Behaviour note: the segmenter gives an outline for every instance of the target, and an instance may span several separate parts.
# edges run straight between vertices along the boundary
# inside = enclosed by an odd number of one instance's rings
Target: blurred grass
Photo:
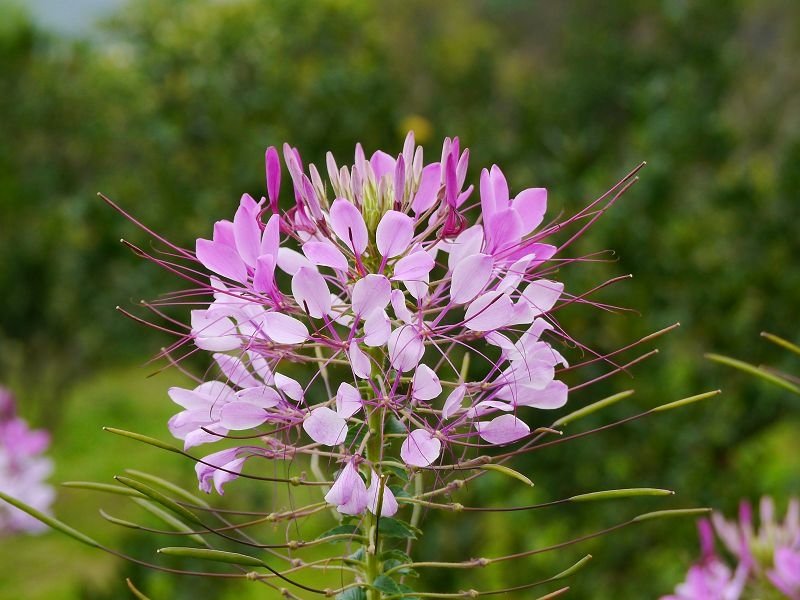
[[[155,451],[137,449],[131,441],[102,432],[102,426],[134,427],[141,433],[163,438],[172,408],[165,400],[166,386],[180,383],[181,377],[175,371],[146,380],[146,369],[133,367],[107,371],[76,385],[67,396],[57,400],[64,403],[63,422],[54,435],[51,451],[57,465],[51,482],[83,480],[113,483],[112,477],[126,467],[154,471],[191,485],[191,469],[187,471],[185,462]],[[124,583],[113,577],[120,564],[117,559],[84,546],[61,534],[48,532],[39,536],[21,536],[0,542],[0,600],[16,600],[22,598],[33,600],[81,598],[81,591],[87,588],[118,587],[120,597],[125,596]],[[124,537],[124,532],[104,523],[97,511],[102,505],[113,515],[131,516],[130,503],[121,497],[58,487],[58,498],[54,510],[57,517],[80,530],[95,532],[99,540],[111,546],[118,546]]]

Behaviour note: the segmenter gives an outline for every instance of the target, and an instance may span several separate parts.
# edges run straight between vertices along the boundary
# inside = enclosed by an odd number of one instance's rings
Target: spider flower
[[[44,430],[31,430],[23,419],[17,416],[15,402],[12,394],[4,388],[0,387],[0,491],[17,498],[40,511],[48,512],[54,497],[54,491],[45,481],[52,471],[51,460],[42,456],[49,444],[49,436]],[[47,528],[38,520],[11,506],[4,503],[0,505],[0,535],[24,532],[39,532]]]
[[[563,284],[550,278],[556,247],[543,241],[550,231],[541,227],[547,208],[547,190],[533,187],[512,195],[503,172],[496,165],[481,171],[478,194],[466,181],[469,152],[460,148],[458,138],[445,140],[440,160],[426,164],[411,134],[396,158],[378,150],[369,159],[357,145],[353,165],[340,167],[329,153],[326,160],[327,182],[313,164],[305,170],[299,152],[285,144],[282,153],[292,186],[293,208],[281,214],[277,201],[281,182],[279,155],[274,147],[266,152],[268,200],[243,195],[232,219],[215,222],[210,239],[197,239],[194,257],[210,274],[202,289],[214,299],[191,313],[191,342],[214,355],[220,379],[199,382],[195,389],[172,388],[169,396],[184,409],[170,421],[170,431],[188,447],[218,441],[231,432],[266,428],[295,452],[337,454],[342,472],[325,498],[346,514],[361,513],[371,506],[359,465],[377,481],[393,447],[381,438],[390,423],[399,437],[393,456],[409,467],[420,468],[456,461],[465,447],[505,446],[529,437],[538,411],[561,408],[567,401],[567,387],[557,376],[568,363],[544,336],[557,330],[551,312],[567,299]],[[252,452],[242,450],[223,457],[240,456],[224,478],[213,476],[208,465],[199,470],[203,489],[210,489],[209,481],[226,482]],[[473,381],[455,360],[468,354],[483,362],[484,372]],[[287,375],[293,363],[313,364],[318,372],[302,385]],[[394,507],[390,490],[383,500]]]
[[[734,600],[767,597],[776,597],[800,600],[800,502],[796,499],[791,499],[783,523],[776,521],[774,504],[771,498],[765,497],[760,502],[760,522],[757,531],[754,526],[750,504],[742,501],[739,521],[728,521],[720,513],[713,513],[711,520],[703,519],[699,523],[702,553],[701,560],[690,568],[685,581],[676,587],[675,595],[665,596],[664,600]],[[714,550],[714,531],[729,555],[736,561],[736,568],[731,568],[725,559]]]

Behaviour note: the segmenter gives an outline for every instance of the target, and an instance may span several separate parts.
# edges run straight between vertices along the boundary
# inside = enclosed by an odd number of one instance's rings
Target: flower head
[[[44,430],[31,430],[23,419],[17,416],[14,399],[10,391],[0,387],[0,491],[15,497],[41,511],[48,512],[54,497],[53,489],[44,482],[52,470],[52,462],[42,455],[49,445],[49,436]],[[38,532],[46,528],[42,523],[10,505],[3,503],[0,507],[0,535],[21,532]]]
[[[216,222],[210,239],[197,239],[194,257],[211,274],[203,286],[214,300],[191,313],[191,343],[212,353],[221,377],[190,389],[172,388],[169,396],[184,409],[170,421],[170,430],[189,447],[219,440],[232,431],[268,428],[300,452],[338,452],[348,483],[330,497],[341,500],[356,482],[357,459],[366,449],[364,437],[379,436],[368,423],[390,419],[403,431],[398,458],[411,468],[447,464],[466,447],[505,446],[529,437],[537,411],[558,408],[567,403],[567,386],[558,379],[558,370],[568,364],[544,334],[559,338],[551,313],[565,300],[563,284],[547,277],[556,248],[542,241],[549,231],[540,229],[547,207],[547,190],[531,187],[512,196],[504,174],[496,165],[481,171],[478,201],[468,204],[475,188],[465,185],[469,155],[454,138],[445,140],[440,160],[426,164],[411,134],[396,157],[377,150],[369,159],[358,145],[353,165],[340,167],[329,153],[326,183],[313,164],[305,171],[298,150],[284,145],[283,156],[293,189],[294,207],[281,214],[276,205],[281,183],[279,153],[272,147],[266,153],[268,198],[257,201],[245,193],[232,219]],[[284,373],[289,363],[311,364],[322,373],[301,385]],[[472,380],[460,362],[469,354],[485,363],[484,373]],[[336,504],[361,513],[368,504],[360,499]],[[364,465],[373,467],[386,458],[382,444],[378,456],[364,456]]]

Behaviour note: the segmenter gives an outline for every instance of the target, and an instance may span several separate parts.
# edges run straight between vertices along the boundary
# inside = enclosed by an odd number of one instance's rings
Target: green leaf
[[[132,439],[164,450],[186,456],[187,454],[183,451],[175,446],[166,443],[154,438],[140,434],[120,429],[109,427],[103,427],[103,430],[111,433]]]
[[[407,434],[409,430],[407,426],[402,423],[402,422],[392,415],[385,421],[384,428],[384,432],[388,434]]]
[[[673,495],[674,491],[664,489],[652,488],[630,488],[624,489],[608,490],[593,492],[571,496],[568,500],[572,502],[595,501],[601,500],[642,496],[658,496]]]
[[[127,487],[110,484],[92,482],[74,481],[71,481],[60,484],[64,487],[79,489],[84,489],[93,491],[97,491],[127,496],[144,497],[144,495],[137,491]]]
[[[392,485],[388,486],[396,498],[410,498],[411,496],[402,486]]]
[[[402,566],[408,563],[407,562],[398,560],[392,558],[383,562],[383,570],[388,571],[394,569],[396,570],[392,571],[401,575],[405,575],[413,577],[419,577],[418,573],[413,569],[409,567]]]
[[[685,398],[662,405],[656,407],[651,410],[654,412],[659,412],[681,407],[700,401],[713,397],[721,393],[721,390],[714,390],[709,392],[699,394]],[[798,388],[798,393],[800,393],[800,388]]]
[[[352,535],[361,535],[361,531],[356,525],[350,524],[344,524],[333,528],[319,535],[316,539],[318,540],[332,536],[349,534]],[[334,543],[340,541],[346,541],[344,540],[334,540],[328,543]]]
[[[186,547],[166,547],[158,550],[159,553],[170,556],[192,558],[217,562],[255,567],[264,567],[264,562],[254,557],[242,554],[217,550]]]
[[[678,517],[684,517],[703,516],[708,514],[713,510],[709,508],[694,508],[690,509],[680,509],[656,511],[640,515],[631,520],[634,522],[638,522],[655,519]]]
[[[397,519],[386,517],[382,517],[379,522],[379,535],[388,538],[413,539],[417,539],[418,534],[421,533],[418,529],[403,521]]]
[[[363,588],[357,587],[359,588],[351,588],[341,593],[336,596],[335,600],[366,600],[366,593]]]
[[[400,563],[404,564],[412,562],[411,557],[406,553],[398,549],[390,549],[382,552],[380,555],[381,560],[394,560]]]
[[[348,559],[360,562],[364,562],[366,558],[366,552],[365,548],[361,545],[354,553],[347,557]]]
[[[395,476],[399,479],[404,482],[409,482],[408,473],[406,469],[392,465],[383,465],[383,470],[390,473]]]
[[[495,471],[516,479],[533,488],[534,484],[528,477],[521,473],[504,465],[494,464],[485,464],[480,467],[481,469]]]
[[[388,595],[392,595],[402,593],[400,588],[396,582],[391,577],[384,575],[380,575],[374,580],[372,584],[375,589],[377,589],[383,593]]]
[[[613,395],[593,403],[580,409],[566,415],[553,423],[552,427],[561,427],[616,403],[634,394],[634,390],[628,390]]]
[[[407,585],[398,582],[397,586],[401,594],[409,594],[414,593],[415,590]],[[415,596],[411,596],[405,595],[403,600],[419,600],[419,598]]]
[[[199,525],[205,527],[201,521],[193,513],[162,493],[141,482],[126,477],[116,476],[115,479],[121,483],[138,491],[169,510],[188,521]]]

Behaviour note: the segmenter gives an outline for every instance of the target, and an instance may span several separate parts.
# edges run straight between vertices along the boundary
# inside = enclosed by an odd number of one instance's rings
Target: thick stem
[[[379,517],[367,510],[364,521],[368,536],[366,551],[366,564],[365,579],[367,583],[371,585],[381,573],[380,548],[380,539],[378,533],[378,527]],[[377,469],[382,456],[383,409],[379,407],[371,411],[368,418],[369,430],[369,437],[366,447],[366,457]],[[367,589],[367,600],[380,600],[380,591],[373,589]],[[376,476],[380,478],[382,474],[376,471]]]

